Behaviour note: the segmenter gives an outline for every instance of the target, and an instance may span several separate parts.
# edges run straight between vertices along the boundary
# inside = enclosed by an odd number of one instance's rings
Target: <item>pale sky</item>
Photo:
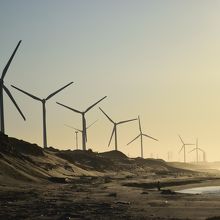
[[[66,0],[61,1],[55,0],[0,0],[0,66],[2,70],[19,40],[23,40],[5,78],[5,82],[27,118],[24,122],[5,93],[4,100],[6,133],[11,136],[42,145],[42,108],[40,103],[22,94],[9,86],[13,84],[39,97],[45,97],[55,90],[73,80],[74,84],[47,102],[47,119],[48,145],[64,149],[75,148],[74,131],[64,126],[65,123],[81,129],[81,116],[57,105],[56,101],[77,109],[83,110],[96,101],[106,95],[109,97],[87,114],[87,124],[100,119],[88,132],[88,141],[87,145],[95,151],[102,151],[113,150],[114,143],[108,149],[107,145],[111,134],[112,125],[99,110],[100,105],[114,120],[119,121],[141,116],[143,131],[149,135],[159,139],[159,143],[149,139],[144,139],[144,156],[148,157],[152,154],[156,157],[167,159],[167,151],[173,151],[173,160],[183,159],[183,155],[177,153],[182,144],[176,135],[180,134],[185,141],[195,143],[197,136],[199,140],[199,146],[205,150],[209,161],[220,160],[220,27],[220,1],[208,0],[155,0],[150,1],[144,0],[86,0],[82,1]],[[120,126],[118,133],[119,150],[130,156],[140,156],[140,141],[138,140],[131,145],[125,145],[138,134],[138,125],[136,121]],[[195,154],[187,154],[187,161],[195,160]],[[187,147],[189,152],[194,147]]]

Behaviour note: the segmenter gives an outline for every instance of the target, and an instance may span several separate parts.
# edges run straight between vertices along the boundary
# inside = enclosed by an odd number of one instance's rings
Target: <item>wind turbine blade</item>
[[[115,126],[112,131],[112,133],[109,141],[108,148],[110,146],[113,135],[115,131]]]
[[[89,128],[97,122],[99,120],[97,120],[95,121],[86,128],[87,130]]]
[[[85,112],[87,112],[96,105],[100,102],[108,96],[106,96],[102,98],[98,101],[89,107],[87,108]]]
[[[196,140],[196,146],[198,149],[198,137]]]
[[[126,145],[129,145],[130,144],[141,136],[141,134],[140,134],[132,140]]]
[[[184,146],[184,144],[179,151],[179,154],[181,152]]]
[[[193,151],[197,149],[195,147],[194,149],[188,152],[189,153],[193,152]]]
[[[19,89],[19,88],[12,85],[11,84],[12,87],[21,92],[27,95],[28,96],[29,96],[34,99],[40,101],[41,101],[43,100],[39,98],[21,89]]]
[[[13,103],[22,117],[25,121],[26,119],[22,112],[17,104],[15,100],[11,94],[10,92],[4,84],[3,87],[5,91],[10,98]]]
[[[82,112],[67,106],[62,104],[58,102],[56,102],[57,104],[62,106],[75,112],[78,113],[82,114]]]
[[[81,130],[80,130],[74,127],[64,124],[65,126],[75,130],[81,132],[83,131]]]
[[[115,122],[102,110],[99,106],[99,108],[106,117],[113,123]]]
[[[180,135],[178,135],[182,143],[183,145],[184,143]]]
[[[56,91],[50,94],[46,99],[47,101],[49,99],[64,89],[73,83],[74,82],[71,82],[69,83]]]
[[[119,122],[116,124],[121,124],[129,122],[136,120],[138,119],[129,119],[131,120],[127,120]]]
[[[204,153],[205,151],[203,149],[199,148],[197,149]]]
[[[145,134],[141,134],[144,136],[152,139],[156,141],[158,141],[158,139],[156,139],[148,135]]]
[[[18,48],[20,46],[21,40],[20,40],[17,45],[15,49],[7,63],[4,69],[3,70],[1,79],[5,79],[4,78],[11,63]]]
[[[139,127],[140,132],[142,132],[140,119],[140,115],[139,117],[138,115]]]
[[[187,145],[196,145],[194,144],[184,144]]]

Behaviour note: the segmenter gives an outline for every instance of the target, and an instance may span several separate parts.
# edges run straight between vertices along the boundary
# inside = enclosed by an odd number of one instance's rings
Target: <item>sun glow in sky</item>
[[[76,1],[40,0],[36,1],[30,0],[0,0],[0,66],[2,70],[20,38],[22,43],[11,65],[5,78],[5,83],[13,94],[27,119],[24,123],[8,97],[4,95],[6,134],[42,145],[42,108],[40,103],[14,90],[10,85],[15,85],[39,97],[45,97],[55,90],[73,80],[74,84],[49,100],[47,106],[48,145],[64,149],[73,148],[75,144],[74,131],[64,126],[64,123],[81,129],[81,116],[57,105],[57,101],[77,109],[83,110],[96,101],[106,95],[109,97],[93,109],[86,116],[88,124],[98,119],[97,123],[88,131],[88,146],[95,151],[103,151],[112,150],[114,145],[107,147],[111,133],[112,125],[99,110],[98,106],[102,107],[114,120],[119,121],[141,116],[143,131],[152,136],[159,139],[159,143],[149,139],[144,139],[144,157],[152,156],[167,159],[167,151],[173,152],[173,160],[183,160],[183,155],[177,153],[182,144],[178,138],[179,133],[186,142],[195,143],[197,136],[199,140],[199,146],[205,150],[209,161],[220,160],[220,41],[220,1],[210,0],[165,0],[150,1],[144,0],[113,0],[109,1],[95,0]],[[131,145],[125,145],[138,134],[138,125],[136,121],[120,126],[118,133],[119,149],[130,156],[140,156],[140,141],[138,140]],[[195,154],[187,154],[187,161],[195,160]]]

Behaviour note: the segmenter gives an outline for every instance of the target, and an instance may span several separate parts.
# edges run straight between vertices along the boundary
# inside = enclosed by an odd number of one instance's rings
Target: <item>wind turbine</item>
[[[115,149],[117,152],[118,148],[117,133],[117,126],[124,123],[130,122],[138,119],[135,119],[137,118],[128,120],[118,122],[114,122],[101,108],[99,108],[103,113],[109,120],[109,121],[113,123],[113,128],[112,132],[108,146],[109,147],[113,136],[114,134],[115,140]]]
[[[55,95],[73,83],[74,82],[71,82],[61,88],[52,93],[48,96],[45,98],[43,98],[43,99],[33,95],[19,88],[12,85],[11,86],[17,90],[36,100],[41,102],[42,103],[43,115],[43,147],[46,148],[47,148],[47,140],[46,123],[46,101],[47,101]]]
[[[190,153],[194,151],[196,151],[196,161],[198,164],[199,160],[198,155],[199,157],[198,152],[200,150],[198,146],[198,137],[196,140],[196,147],[192,150],[188,153]]]
[[[196,161],[198,164],[199,160],[199,152],[200,150],[203,154],[203,160],[205,163],[205,151],[202,149],[198,147],[198,139],[197,137],[196,144],[196,148],[195,148],[188,153],[190,153],[194,151],[196,151]]]
[[[158,140],[150,136],[143,133],[142,131],[140,119],[140,115],[139,117],[138,115],[139,127],[140,134],[127,144],[128,146],[130,144],[134,141],[140,137],[141,143],[141,156],[143,159],[143,136],[150,138],[156,141],[158,141]]]
[[[58,102],[56,102],[57,104],[62,106],[68,109],[77,113],[81,114],[82,118],[82,146],[83,150],[86,150],[86,142],[87,138],[86,123],[85,114],[90,110],[96,105],[100,102],[108,96],[106,96],[102,98],[98,101],[93,104],[84,111],[80,111],[73,108],[67,106]]]
[[[75,130],[76,145],[76,149],[78,149],[78,132],[82,133],[83,135],[83,131],[74,127],[64,124],[65,126]],[[94,124],[99,120],[97,120],[95,121],[87,127],[86,126],[86,130],[90,128],[93,124]]]
[[[206,153],[203,149],[199,148],[199,149],[203,154],[203,162],[206,162]]]
[[[4,78],[8,70],[11,63],[18,48],[20,46],[21,40],[20,40],[17,45],[10,58],[7,63],[2,72],[2,75],[0,79],[0,107],[1,125],[1,132],[4,133],[5,133],[4,115],[4,111],[3,94],[3,90],[5,91],[13,103],[20,114],[24,120],[26,120],[25,117],[18,106],[15,100],[8,89],[4,84]]]
[[[179,152],[180,153],[183,149],[184,151],[184,163],[186,163],[186,151],[185,146],[191,145],[195,145],[194,144],[190,144],[186,143],[188,144],[184,143],[184,142],[181,137],[182,136],[178,135],[183,145],[182,146]]]

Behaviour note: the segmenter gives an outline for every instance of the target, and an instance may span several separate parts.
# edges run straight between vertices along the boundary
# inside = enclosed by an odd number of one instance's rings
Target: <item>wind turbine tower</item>
[[[75,131],[75,135],[76,143],[76,148],[78,151],[78,131]]]
[[[85,114],[89,111],[96,105],[100,102],[108,96],[106,96],[102,98],[98,101],[93,104],[84,111],[80,111],[65,105],[58,102],[56,102],[57,104],[66,108],[74,112],[81,114],[82,118],[82,146],[83,150],[86,150],[87,135],[86,122]]]
[[[203,162],[206,162],[206,153],[203,149],[199,148],[198,148],[203,154]]]
[[[109,120],[112,124],[113,122],[113,128],[112,132],[108,146],[108,147],[110,146],[113,135],[114,135],[115,139],[115,148],[116,152],[118,150],[118,146],[117,133],[117,126],[121,124],[122,124],[136,120],[138,119],[135,119],[137,118],[128,120],[117,122],[113,121],[101,108],[99,108],[102,112]]]
[[[188,144],[184,143],[184,142],[179,134],[179,137],[182,143],[182,146],[179,152],[180,153],[183,149],[184,153],[184,163],[186,163],[186,146],[193,145],[195,144],[190,144],[186,143]]]
[[[206,162],[206,152],[205,151],[201,149],[203,152],[203,162]]]
[[[43,98],[43,99],[33,95],[19,88],[12,85],[12,87],[19,91],[36,100],[41,102],[42,103],[43,117],[43,147],[46,148],[47,148],[47,139],[46,122],[46,102],[51,98],[62,90],[64,89],[73,83],[74,82],[71,82],[69,83],[56,91],[52,93],[48,96],[45,98]]]
[[[156,141],[158,141],[158,140],[148,135],[143,133],[142,130],[140,118],[140,116],[138,116],[139,128],[139,133],[140,131],[139,135],[129,142],[127,145],[131,144],[131,143],[140,137],[141,143],[141,157],[143,158],[144,157],[143,154],[143,137],[147,137],[152,139]]]
[[[13,59],[20,45],[21,41],[22,40],[20,40],[17,45],[11,56],[8,61],[2,72],[2,75],[0,79],[0,108],[1,130],[2,133],[5,133],[4,113],[4,108],[3,95],[3,91],[5,91],[13,103],[20,114],[24,120],[26,120],[25,117],[18,106],[15,100],[8,89],[4,84],[4,79],[6,74]]]

